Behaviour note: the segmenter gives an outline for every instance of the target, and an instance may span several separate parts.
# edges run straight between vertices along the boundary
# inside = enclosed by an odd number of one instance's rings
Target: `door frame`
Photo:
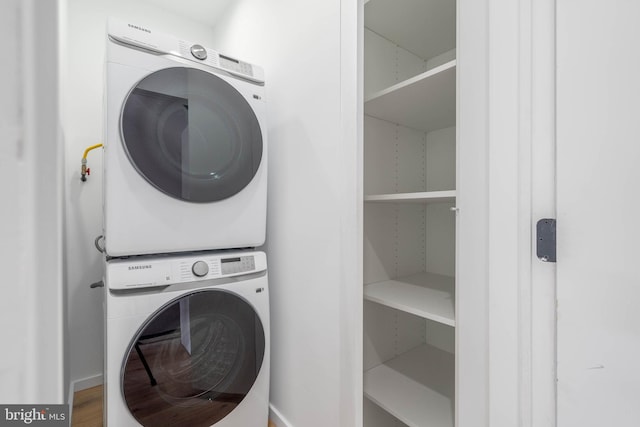
[[[555,0],[458,0],[458,157],[457,328],[457,392],[456,424],[462,427],[482,425],[489,427],[538,426],[555,426],[555,266],[535,259],[535,223],[540,217],[555,217]]]
[[[65,295],[63,261],[63,164],[59,98],[59,1],[11,0],[2,4],[4,18],[0,31],[11,48],[5,51],[7,68],[4,77],[5,99],[2,124],[6,140],[0,153],[0,172],[4,206],[12,208],[0,210],[2,245],[0,253],[4,265],[12,267],[4,269],[3,305],[0,316],[4,325],[12,325],[3,332],[4,341],[12,343],[11,349],[3,354],[0,399],[4,404],[64,403],[68,385],[66,352]]]

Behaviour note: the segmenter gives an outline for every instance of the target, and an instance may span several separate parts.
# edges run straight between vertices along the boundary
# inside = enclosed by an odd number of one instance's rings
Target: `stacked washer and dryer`
[[[267,180],[264,80],[262,69],[191,42],[171,37],[131,23],[110,21],[108,27],[105,98],[104,185],[105,293],[105,426],[261,427],[267,425],[269,378],[269,299],[266,255],[254,249],[265,242]]]

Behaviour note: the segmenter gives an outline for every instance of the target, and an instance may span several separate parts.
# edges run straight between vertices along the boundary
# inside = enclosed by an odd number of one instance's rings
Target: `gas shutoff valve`
[[[90,168],[87,167],[87,157],[88,153],[92,150],[103,146],[102,142],[101,144],[96,144],[85,149],[81,162],[81,181],[84,182],[87,180],[87,175],[90,175]]]

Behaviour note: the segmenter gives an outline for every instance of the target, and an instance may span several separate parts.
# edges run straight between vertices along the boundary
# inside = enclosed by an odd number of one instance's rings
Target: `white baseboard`
[[[276,427],[293,427],[293,425],[282,415],[278,409],[273,406],[273,404],[270,404],[269,407],[270,411],[269,412],[269,417],[273,424],[274,423]]]
[[[72,382],[70,386],[72,393],[82,390],[90,388],[103,384],[103,377],[102,373],[97,375],[77,380]]]

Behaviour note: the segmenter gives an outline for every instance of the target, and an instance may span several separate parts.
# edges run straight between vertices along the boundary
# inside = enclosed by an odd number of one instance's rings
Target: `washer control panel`
[[[245,275],[266,271],[266,255],[262,252],[230,252],[215,254],[195,254],[191,256],[171,256],[137,257],[126,259],[116,259],[108,261],[106,266],[105,283],[109,289],[127,289],[160,286]]]

